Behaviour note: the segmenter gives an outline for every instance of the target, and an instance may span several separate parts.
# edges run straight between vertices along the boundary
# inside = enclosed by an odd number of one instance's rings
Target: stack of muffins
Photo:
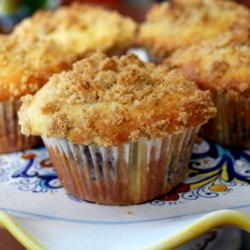
[[[19,24],[11,35],[1,38],[0,53],[1,120],[0,131],[1,152],[9,152],[32,147],[40,143],[38,135],[42,137],[58,175],[66,190],[79,198],[103,204],[138,204],[165,194],[182,182],[185,176],[197,133],[202,126],[202,135],[218,143],[233,146],[250,146],[250,81],[248,76],[250,64],[250,48],[249,37],[250,15],[249,10],[233,2],[224,0],[173,0],[152,7],[145,22],[140,25],[128,18],[102,8],[85,5],[76,5],[61,8],[54,12],[42,11]],[[152,60],[160,65],[144,62],[132,54],[121,55],[135,44],[147,49]],[[19,124],[24,135],[21,135],[17,122],[17,111],[20,105],[20,98],[24,95],[19,113]]]

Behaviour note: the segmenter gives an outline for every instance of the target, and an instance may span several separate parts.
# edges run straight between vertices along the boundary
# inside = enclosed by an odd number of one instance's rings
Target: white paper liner
[[[250,98],[247,98],[238,94],[233,96],[227,95],[223,93],[212,93],[212,98],[215,105],[217,109],[217,114],[216,118],[209,120],[209,122],[202,127],[200,132],[202,136],[215,142],[224,145],[228,146],[245,147],[250,147]]]
[[[28,137],[21,134],[19,125],[18,124],[18,118],[17,113],[21,103],[19,100],[10,100],[6,101],[0,101],[0,153],[5,153],[17,151],[31,148],[42,144],[40,137],[36,137],[32,136]]]
[[[113,204],[120,205],[141,203],[167,193],[174,187],[182,182],[185,176],[188,165],[192,152],[192,147],[199,127],[192,129],[186,129],[183,133],[175,135],[166,135],[166,137],[149,140],[145,138],[141,138],[138,142],[133,142],[119,146],[105,147],[93,145],[74,145],[65,139],[48,138],[42,137],[47,148],[56,171],[62,183],[68,192],[81,199],[92,201],[103,204]]]

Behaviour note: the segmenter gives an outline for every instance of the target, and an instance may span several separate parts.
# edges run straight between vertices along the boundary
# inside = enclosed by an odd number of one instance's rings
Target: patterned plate
[[[6,211],[16,216],[25,227],[24,217],[32,222],[39,218],[58,225],[63,222],[72,224],[94,226],[102,231],[102,227],[110,225],[115,226],[121,225],[127,228],[133,225],[138,230],[150,225],[166,225],[167,221],[171,226],[176,226],[175,222],[188,220],[192,221],[192,217],[196,217],[211,211],[228,208],[232,209],[243,210],[250,215],[250,201],[249,197],[250,185],[250,151],[237,149],[224,148],[207,141],[201,141],[195,145],[186,180],[169,194],[141,205],[135,206],[124,206],[120,207],[110,206],[103,206],[88,202],[81,201],[65,192],[60,183],[53,169],[46,150],[42,147],[37,149],[11,154],[0,155],[0,197],[9,197],[7,198],[1,198],[0,206],[0,210]],[[32,225],[25,224],[31,231]],[[158,230],[154,228],[155,236]],[[92,245],[90,245],[92,250],[96,248]],[[174,230],[178,232],[178,225]],[[162,236],[163,231],[157,235]],[[96,242],[96,246],[102,243]],[[40,228],[43,226],[38,223]],[[34,235],[39,238],[38,234]]]

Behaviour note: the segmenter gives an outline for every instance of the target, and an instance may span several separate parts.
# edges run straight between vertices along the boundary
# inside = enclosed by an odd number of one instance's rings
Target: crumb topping
[[[74,4],[68,7],[61,7],[54,12],[50,11],[40,11],[30,18],[26,19],[18,25],[10,36],[0,36],[0,100],[14,98],[18,98],[26,94],[31,94],[35,92],[46,82],[53,73],[57,73],[70,68],[72,63],[86,56],[94,51],[101,51],[109,53],[118,53],[125,49],[132,43],[134,38],[136,25],[131,19],[123,17],[117,13],[93,6],[77,4]],[[112,65],[107,65],[103,67],[112,67]]]
[[[131,54],[120,57],[110,57],[97,53],[74,64],[72,70],[52,76],[47,84],[33,96],[24,97],[19,117],[23,133],[28,135],[33,134],[51,137],[67,138],[75,144],[88,144],[93,143],[106,146],[124,143],[130,140],[135,141],[141,136],[156,137],[169,133],[178,133],[187,128],[192,128],[207,122],[216,112],[211,101],[209,92],[199,90],[195,83],[187,80],[177,71],[168,72],[167,68],[163,66],[158,66],[140,61],[135,55]]]
[[[250,25],[250,11],[245,7],[233,1],[219,0],[173,0],[160,4],[154,5],[148,14],[145,22],[141,25],[139,34],[137,38],[139,44],[146,47],[152,55],[158,58],[163,58],[165,57],[177,49],[189,46],[197,43],[203,40],[215,37],[224,32],[236,30],[240,28],[248,29]]]
[[[72,53],[63,51],[60,49],[53,43],[46,43],[42,40],[28,37],[28,36],[24,39],[20,39],[14,36],[7,36],[0,39],[0,100],[15,99],[19,98],[19,97],[28,93],[33,93],[39,89],[49,78],[53,73],[57,73],[63,70],[70,68],[72,63],[77,60],[76,56]]]
[[[250,97],[250,32],[243,32],[239,30],[239,31],[232,33],[224,34],[214,39],[202,42],[200,45],[194,45],[187,49],[182,49],[176,52],[164,62],[171,68],[178,68],[182,70],[186,77],[197,82],[202,89],[209,89],[213,91],[235,91],[247,97]]]
[[[102,8],[85,4],[75,3],[70,6],[59,7],[55,12],[42,10],[37,12],[30,18],[26,19],[18,25],[16,27],[14,31],[15,35],[29,34],[30,36],[41,37],[49,41],[52,41],[56,43],[67,51],[83,54],[98,50],[105,52],[111,50],[113,51],[125,49],[130,46],[134,39],[135,34],[136,24],[130,18],[121,16],[121,15],[114,11],[109,11]]]

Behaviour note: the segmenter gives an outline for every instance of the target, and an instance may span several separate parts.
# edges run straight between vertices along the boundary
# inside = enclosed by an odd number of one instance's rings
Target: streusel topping
[[[148,14],[145,22],[141,25],[138,40],[139,44],[148,48],[152,55],[158,58],[164,58],[175,50],[195,44],[203,40],[215,37],[220,34],[230,30],[237,30],[239,27],[242,28],[248,29],[250,25],[250,11],[245,7],[233,1],[221,0],[171,0],[171,1],[156,5],[154,5]]]
[[[207,122],[210,118],[214,116],[216,111],[211,101],[209,92],[199,90],[194,82],[186,80],[178,71],[169,72],[166,68],[142,62],[133,54],[120,57],[107,57],[102,54],[97,54],[74,64],[73,70],[52,76],[46,85],[33,96],[29,95],[23,99],[23,104],[19,115],[22,132],[27,135],[31,134],[52,137],[67,138],[75,144],[88,144],[93,143],[106,146],[124,143],[130,140],[135,141],[141,136],[152,137],[158,137],[168,133],[178,133],[187,128],[192,128]]]
[[[59,46],[67,51],[73,52],[79,54],[84,54],[98,50],[104,52],[123,50],[130,46],[134,40],[136,25],[134,21],[128,17],[124,17],[114,11],[109,11],[100,7],[76,3],[75,4],[58,8],[55,12],[40,10],[35,15],[30,18],[26,19],[18,25],[14,31],[14,35],[20,35],[27,34],[30,36],[41,37],[49,41],[53,41]]]
[[[13,36],[0,37],[0,100],[15,99],[26,94],[31,94],[38,90],[49,78],[53,73],[57,73],[63,70],[70,68],[73,62],[77,60],[76,56],[70,52],[61,51],[55,43],[46,43],[40,39],[32,38],[28,36],[24,39]]]
[[[210,41],[205,41],[199,45],[194,45],[190,48],[177,51],[169,58],[164,62],[171,68],[178,68],[182,70],[186,77],[197,82],[202,89],[209,89],[213,91],[236,92],[247,97],[250,97],[250,32],[243,32],[239,31],[232,33],[224,34]]]

